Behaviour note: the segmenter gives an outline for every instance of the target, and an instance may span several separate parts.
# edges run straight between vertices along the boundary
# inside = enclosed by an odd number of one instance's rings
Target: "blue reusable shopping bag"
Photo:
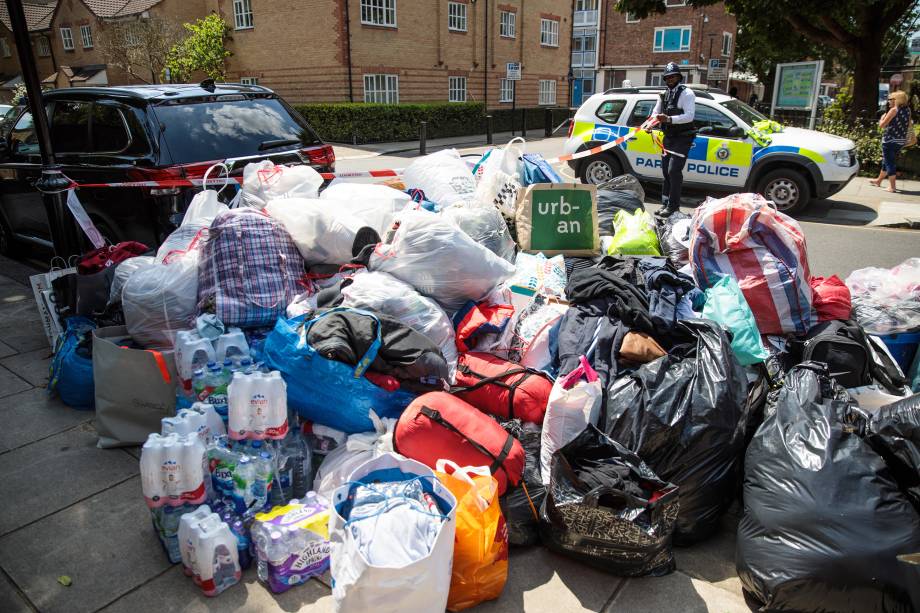
[[[526,186],[538,183],[562,183],[562,179],[540,154],[533,153],[525,154],[521,157],[521,185]]]
[[[328,311],[308,321],[304,315],[290,319],[279,318],[274,329],[265,340],[263,358],[270,368],[280,371],[287,384],[288,405],[305,418],[317,423],[349,433],[372,431],[374,427],[368,412],[372,410],[380,417],[397,418],[414,398],[416,394],[401,390],[390,392],[374,384],[363,376],[375,358],[382,342],[379,318],[369,312],[341,307]],[[314,323],[325,316],[338,311],[349,311],[373,318],[376,323],[376,338],[366,354],[353,366],[323,357],[307,341],[307,333]]]
[[[738,284],[732,277],[726,275],[705,291],[705,304],[703,310],[703,317],[714,321],[730,331],[732,335],[731,346],[740,363],[745,366],[763,362],[769,355],[762,343],[756,320]]]
[[[92,320],[81,316],[72,316],[65,319],[64,330],[56,342],[55,351],[50,367],[48,390],[57,393],[62,401],[72,408],[83,410],[93,410],[95,402],[95,395],[91,349],[92,344],[91,340],[92,330],[97,327]],[[88,340],[81,348],[81,341]]]

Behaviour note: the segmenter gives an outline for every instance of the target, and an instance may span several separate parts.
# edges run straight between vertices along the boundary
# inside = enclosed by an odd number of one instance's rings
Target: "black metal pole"
[[[419,129],[419,154],[423,156],[426,155],[426,151],[427,145],[426,141],[427,137],[427,121],[421,121]]]
[[[526,124],[527,122],[527,108],[522,108],[521,111],[521,136],[526,138],[527,132],[526,133],[527,128]]]
[[[21,0],[6,0],[9,15],[24,83],[27,90],[29,107],[33,120],[35,134],[38,142],[42,166],[41,176],[34,186],[45,193],[44,202],[56,255],[67,259],[72,255],[79,253],[79,249],[73,217],[65,211],[65,196],[63,191],[69,185],[69,181],[64,177],[55,161],[37,70],[32,52],[30,38]]]
[[[544,125],[545,137],[550,138],[552,135],[553,125],[552,112],[550,108],[544,108]]]
[[[486,115],[486,124],[487,144],[492,145],[493,143],[493,115]]]

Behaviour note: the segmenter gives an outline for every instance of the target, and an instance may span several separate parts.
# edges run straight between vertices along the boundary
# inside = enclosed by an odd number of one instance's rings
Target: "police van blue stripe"
[[[771,153],[787,152],[794,153],[798,153],[800,147],[776,145],[770,145],[754,153],[752,161],[755,162],[764,155]]]

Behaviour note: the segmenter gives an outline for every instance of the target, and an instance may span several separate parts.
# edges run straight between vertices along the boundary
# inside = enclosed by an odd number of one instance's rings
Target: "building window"
[[[361,24],[395,27],[397,26],[396,15],[396,0],[361,0]]]
[[[467,78],[462,76],[449,76],[449,102],[466,102],[467,98]]]
[[[8,40],[4,37],[0,39],[0,52],[4,58],[11,57],[11,51]]]
[[[245,85],[259,85],[259,80],[255,77],[240,77],[240,84]]]
[[[465,3],[455,2],[448,2],[448,29],[454,31],[467,32],[467,6]]]
[[[541,45],[555,47],[559,47],[559,20],[547,19],[543,18],[541,21],[541,38],[540,36]]]
[[[364,101],[371,103],[398,104],[398,76],[387,74],[366,74],[364,77]]]
[[[627,12],[625,16],[625,19],[626,23],[638,23],[641,21],[640,20],[636,14],[632,12]]]
[[[71,28],[67,27],[61,27],[60,30],[63,48],[65,50],[70,51],[74,50],[74,42]]]
[[[142,44],[136,27],[130,27],[125,30],[125,42],[127,46],[132,47]]]
[[[244,29],[249,29],[253,28],[253,15],[251,5],[251,0],[233,0],[234,21],[235,29],[239,30]]]
[[[538,105],[556,105],[556,80],[539,80],[539,98]]]
[[[723,32],[722,51],[722,56],[730,56],[732,49],[732,41],[733,37],[731,33]]]
[[[691,35],[692,28],[689,26],[681,26],[677,27],[655,28],[653,50],[655,52],[674,52],[689,51],[690,47]]]
[[[80,32],[82,41],[82,45],[84,49],[93,48],[93,40],[92,35],[91,26],[87,25],[80,26]]]
[[[575,0],[575,8],[573,25],[578,26],[586,26],[596,24],[598,20],[598,0]]]
[[[573,30],[572,47],[572,59],[571,64],[573,67],[582,66],[594,66],[596,58],[596,30],[577,28]]]
[[[507,38],[515,38],[516,34],[516,13],[509,11],[500,11],[500,36]]]
[[[50,46],[50,42],[48,38],[44,36],[37,37],[37,40],[38,55],[41,57],[46,57],[50,55],[51,51]]]
[[[651,74],[649,78],[649,85],[654,86],[662,86],[662,79],[660,74]]]
[[[666,7],[682,7],[687,5],[687,0],[666,0]]]
[[[514,81],[507,79],[501,79],[500,84],[500,92],[499,103],[509,103],[513,101],[514,97]]]

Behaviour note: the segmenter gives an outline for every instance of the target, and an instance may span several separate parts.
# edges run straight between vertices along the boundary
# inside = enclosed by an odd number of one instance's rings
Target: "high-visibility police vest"
[[[661,104],[664,114],[672,117],[680,115],[685,112],[679,103],[680,98],[686,87],[682,82],[672,89],[668,88],[660,94]],[[685,124],[671,124],[673,123],[662,124],[661,129],[665,136],[692,135],[696,134],[696,128],[692,121]]]

